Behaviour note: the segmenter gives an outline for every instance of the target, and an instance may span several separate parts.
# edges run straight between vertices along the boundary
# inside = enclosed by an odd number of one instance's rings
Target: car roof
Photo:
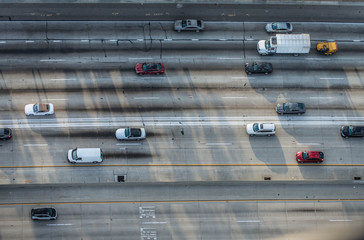
[[[39,104],[39,111],[48,111],[48,104]]]
[[[82,158],[87,157],[93,157],[98,156],[96,157],[100,156],[101,152],[102,152],[101,148],[77,148],[77,156]]]
[[[320,156],[320,152],[318,151],[310,151],[308,152],[309,154],[309,158],[322,158]]]
[[[286,22],[275,22],[275,24],[276,24],[278,28],[288,28],[287,24],[290,24]]]
[[[273,130],[275,129],[275,127],[274,123],[262,123],[264,129],[268,129]]]
[[[354,131],[363,131],[364,130],[364,126],[358,126],[352,125],[352,126],[354,129]],[[348,127],[350,127],[349,125]]]
[[[199,20],[193,19],[186,19],[187,22],[189,26],[197,26],[197,21]]]
[[[35,214],[46,214],[50,212],[48,211],[52,209],[53,211],[53,208],[34,208],[33,211]]]

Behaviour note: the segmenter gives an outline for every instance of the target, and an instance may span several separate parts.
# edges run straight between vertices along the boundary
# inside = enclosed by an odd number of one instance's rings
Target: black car
[[[276,112],[279,114],[302,114],[306,112],[306,108],[304,103],[300,103],[292,102],[294,103],[288,102],[281,104],[277,104],[276,107]]]
[[[0,128],[0,139],[3,140],[7,140],[11,139],[12,135],[12,130],[9,128]]]
[[[53,220],[57,219],[57,212],[55,208],[35,208],[31,210],[31,218],[34,220]]]
[[[340,128],[341,136],[346,138],[351,137],[364,137],[364,126],[360,126],[346,125],[348,126],[343,126]]]
[[[245,66],[245,71],[247,74],[258,73],[262,73],[267,74],[272,73],[273,69],[272,64],[267,62],[257,63],[258,62],[254,62],[250,63],[246,63]]]

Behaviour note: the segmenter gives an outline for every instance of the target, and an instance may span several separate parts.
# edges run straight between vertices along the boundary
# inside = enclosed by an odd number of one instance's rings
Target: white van
[[[77,148],[75,149],[70,149],[68,152],[68,161],[71,163],[99,163],[103,161],[102,149],[100,148]]]

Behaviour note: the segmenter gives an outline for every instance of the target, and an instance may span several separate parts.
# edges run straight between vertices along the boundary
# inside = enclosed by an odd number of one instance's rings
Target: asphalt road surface
[[[315,5],[307,16],[308,5],[295,13],[288,11],[292,7],[270,6],[286,13],[286,20],[295,15],[294,33],[311,33],[311,53],[296,57],[287,55],[259,56],[256,49],[256,41],[270,37],[264,30],[265,21],[270,21],[273,15],[263,9],[235,8],[237,15],[221,15],[227,6],[218,5],[206,12],[206,32],[176,33],[172,28],[174,18],[155,15],[158,5],[148,9],[152,14],[140,21],[121,22],[104,16],[114,5],[105,5],[93,18],[107,20],[103,22],[81,21],[1,21],[0,60],[0,126],[13,128],[13,139],[0,143],[0,238],[40,239],[284,239],[354,239],[362,236],[363,214],[363,165],[361,147],[364,139],[343,139],[338,129],[343,125],[364,125],[363,68],[363,29],[360,8],[342,7],[340,13],[331,10],[339,7],[329,5],[325,14]],[[104,160],[101,164],[74,165],[67,162],[67,150],[77,147],[103,148]],[[45,14],[40,7],[34,15],[31,7],[25,15],[21,4],[16,13],[5,7],[0,9],[13,15],[8,19],[59,20],[66,16],[75,19],[76,9],[60,14]],[[125,126],[145,127],[147,134],[146,141],[116,141],[115,130]],[[53,206],[59,210],[59,220],[35,223],[29,219],[30,209],[37,206]],[[277,135],[269,137],[249,137],[245,130],[246,124],[256,122],[275,123]],[[158,76],[137,76],[134,71],[135,63],[146,62],[164,62],[166,73]],[[26,117],[23,109],[27,103],[54,103],[55,115],[43,117]],[[270,75],[246,75],[243,64],[251,61],[270,61],[275,68]],[[275,105],[284,102],[304,102],[308,111],[301,115],[277,115]],[[319,164],[297,164],[295,153],[305,150],[324,151],[325,161]],[[314,50],[319,40],[336,40],[340,51],[330,57],[323,56]],[[76,20],[90,20],[86,14]],[[174,6],[176,12],[187,9]],[[133,14],[127,5],[123,11]],[[141,12],[147,10],[141,5]]]
[[[117,185],[104,184],[92,185],[88,184],[78,185],[29,186],[1,187],[0,220],[1,238],[6,239],[12,238],[21,239],[154,239],[303,239],[361,239],[363,235],[362,225],[363,205],[363,184],[336,182],[276,184],[258,182],[240,183],[196,183],[183,184],[135,184],[121,183]],[[36,207],[55,207],[58,211],[58,219],[53,221],[31,221],[30,210]]]

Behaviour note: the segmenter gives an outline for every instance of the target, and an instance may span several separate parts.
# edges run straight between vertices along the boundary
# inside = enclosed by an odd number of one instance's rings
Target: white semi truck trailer
[[[276,34],[275,36],[271,36],[266,40],[262,40],[258,41],[257,46],[258,53],[262,55],[287,54],[292,54],[296,56],[300,54],[305,54],[309,53],[311,45],[310,38],[310,34]]]

